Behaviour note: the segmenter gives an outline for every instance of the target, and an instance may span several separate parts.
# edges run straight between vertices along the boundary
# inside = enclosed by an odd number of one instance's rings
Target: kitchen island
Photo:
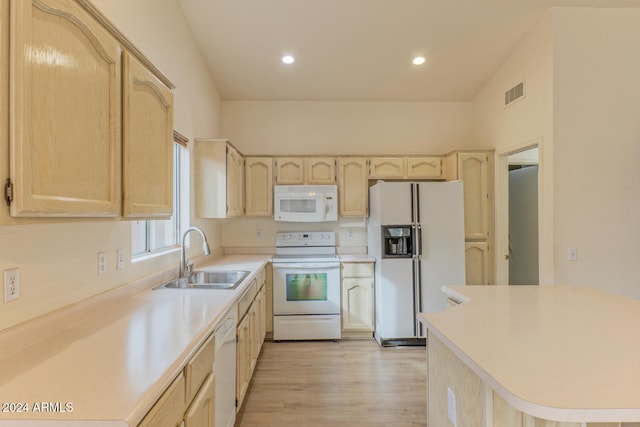
[[[561,286],[539,286],[483,287],[454,286],[443,289],[458,304],[440,313],[421,313],[418,317],[427,328],[428,380],[428,425],[432,427],[456,426],[473,427],[530,427],[627,427],[640,425],[640,305],[640,301],[588,288]]]

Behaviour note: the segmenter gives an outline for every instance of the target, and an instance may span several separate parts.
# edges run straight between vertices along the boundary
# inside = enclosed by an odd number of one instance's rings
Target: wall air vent
[[[517,85],[505,92],[505,107],[524,97],[524,82],[517,83]]]

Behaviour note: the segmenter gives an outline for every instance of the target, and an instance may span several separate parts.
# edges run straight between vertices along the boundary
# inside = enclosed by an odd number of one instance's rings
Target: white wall
[[[455,149],[487,148],[474,144],[470,134],[471,116],[471,103],[455,102],[350,102],[307,101],[222,101],[222,133],[244,154],[284,154],[289,155],[322,154],[340,155],[351,154],[369,155],[412,154],[443,154]],[[274,245],[275,231],[316,230],[336,231],[339,250],[346,252],[366,251],[367,240],[365,228],[338,227],[337,223],[309,225],[278,223],[270,219],[248,219],[226,220],[223,235],[223,246],[228,247],[241,247],[256,248]],[[262,238],[256,238],[257,229],[262,230]]]
[[[640,70],[640,9],[583,9],[557,8],[553,15],[554,49],[554,117],[555,163],[555,274],[557,283],[588,286],[640,298],[640,167]],[[569,246],[577,248],[577,261],[571,262],[566,259]]]
[[[334,155],[349,154],[443,154],[457,148],[483,148],[473,145],[470,136],[471,104],[460,102],[340,102],[289,101],[222,101],[222,130],[224,137],[230,139],[243,154],[330,154]]]
[[[20,299],[6,304],[0,297],[0,330],[12,325],[162,270],[178,266],[178,254],[174,253],[132,265],[128,262],[131,244],[130,222],[124,221],[90,221],[17,225],[7,217],[7,209],[2,207],[1,220],[14,224],[0,226],[0,270],[19,267],[22,288]],[[219,136],[220,97],[199,53],[176,0],[93,0],[94,4],[147,56],[159,67],[178,88],[174,91],[175,111],[174,128],[189,138]],[[213,249],[219,246],[222,238],[220,221],[199,222],[205,227]],[[2,44],[2,68],[6,66],[6,15],[9,0],[1,0],[2,31],[0,37]],[[115,269],[116,248],[125,248],[127,255],[126,269],[117,273]],[[108,274],[97,277],[97,254],[104,250],[107,256]],[[8,153],[6,127],[3,123],[2,127],[1,153]],[[0,73],[3,96],[7,87],[6,72]],[[0,171],[5,177],[7,160],[2,154]]]
[[[540,243],[540,284],[554,284],[553,255],[553,79],[552,20],[550,10],[541,19],[487,83],[473,101],[472,134],[478,145],[493,147],[497,153],[506,155],[509,151],[522,148],[535,142],[539,144],[541,181],[539,189],[541,197],[539,208]],[[497,270],[499,272],[500,263],[508,263],[503,259],[508,250],[506,240],[507,232],[507,205],[503,204],[499,198],[500,188],[500,163],[496,161],[496,236],[504,235],[504,241],[495,241]],[[525,97],[505,108],[504,103],[504,93],[521,81],[525,81]],[[505,282],[508,278],[502,278],[497,274],[497,283]],[[506,180],[506,164],[504,175]]]

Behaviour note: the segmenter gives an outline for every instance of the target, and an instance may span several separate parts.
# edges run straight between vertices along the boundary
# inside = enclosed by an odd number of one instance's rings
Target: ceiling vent
[[[517,83],[517,85],[505,92],[505,107],[524,97],[524,82]]]

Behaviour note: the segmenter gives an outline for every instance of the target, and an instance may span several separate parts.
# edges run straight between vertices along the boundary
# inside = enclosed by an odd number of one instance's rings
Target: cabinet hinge
[[[5,185],[4,191],[4,195],[7,206],[11,206],[10,205],[13,200],[14,196],[13,188],[13,184],[9,178],[7,178]]]

